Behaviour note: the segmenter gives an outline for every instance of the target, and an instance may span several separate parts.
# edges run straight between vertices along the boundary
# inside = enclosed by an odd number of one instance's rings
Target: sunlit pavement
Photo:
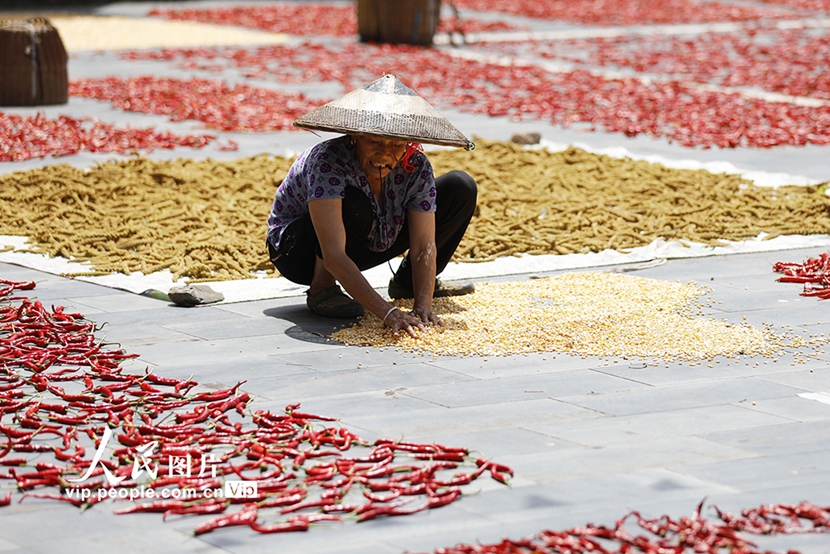
[[[0,269],[2,279],[37,281],[32,298],[83,313],[105,327],[101,336],[140,356],[130,367],[150,367],[156,374],[230,387],[242,379],[256,409],[279,410],[296,401],[309,411],[339,418],[343,425],[368,439],[384,437],[467,446],[515,469],[510,487],[489,480],[473,486],[458,503],[410,516],[315,528],[308,532],[265,536],[240,526],[196,537],[191,532],[199,518],[161,519],[159,514],[112,515],[112,504],[101,504],[81,513],[67,505],[32,498],[0,509],[0,552],[215,552],[378,553],[425,552],[459,543],[495,543],[505,535],[515,539],[546,528],[561,529],[588,523],[610,524],[633,508],[652,516],[690,514],[702,499],[734,512],[763,503],[809,502],[830,506],[830,405],[798,395],[810,392],[830,392],[830,354],[823,351],[801,364],[788,352],[777,357],[721,358],[699,365],[549,354],[503,357],[437,357],[338,345],[320,338],[337,327],[309,313],[302,297],[184,309],[156,300],[3,263]],[[800,285],[778,283],[771,267],[775,261],[800,261],[826,249],[807,249],[678,260],[631,274],[670,281],[694,281],[712,289],[709,313],[715,318],[816,334],[830,334],[830,321],[824,301],[799,296]],[[505,140],[517,131],[536,131],[552,142],[584,144],[594,149],[621,147],[638,156],[657,154],[669,159],[730,162],[738,168],[828,179],[830,146],[782,147],[771,149],[694,150],[647,137],[563,129],[538,122],[521,123],[441,109],[466,134]],[[241,143],[238,152],[181,149],[152,153],[153,157],[236,157],[268,151],[302,150],[320,139],[308,133],[272,133],[261,135],[226,134]],[[121,62],[114,53],[81,53],[70,59],[70,78],[131,74],[178,75],[180,71],[159,62]],[[47,114],[93,115],[105,121],[189,132],[200,129],[194,122],[171,123],[163,117],[122,112],[92,101],[72,98],[68,105],[45,108]],[[793,535],[759,539],[759,546],[777,551],[830,552],[829,535]],[[72,157],[0,164],[3,173],[63,161],[83,166],[116,156],[83,154]],[[136,15],[149,5],[113,5],[101,11]],[[310,86],[317,93],[338,94],[330,85]],[[8,112],[29,114],[37,110],[17,108]]]

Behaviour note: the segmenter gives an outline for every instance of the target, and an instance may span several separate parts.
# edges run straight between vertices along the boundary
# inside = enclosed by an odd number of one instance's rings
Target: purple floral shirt
[[[417,153],[409,159],[416,169],[410,174],[399,165],[385,178],[385,207],[378,201],[357,159],[355,148],[350,142],[350,137],[344,136],[322,142],[302,153],[290,168],[288,174],[277,189],[268,220],[268,239],[275,248],[279,249],[280,239],[285,228],[308,213],[308,202],[316,199],[327,198],[344,199],[346,186],[353,186],[364,192],[370,200],[375,212],[369,247],[373,251],[382,252],[389,248],[395,241],[404,224],[407,210],[434,212],[436,192],[433,169],[424,153]]]

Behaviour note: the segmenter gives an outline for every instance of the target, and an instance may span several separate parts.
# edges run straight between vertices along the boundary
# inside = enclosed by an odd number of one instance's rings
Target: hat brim
[[[306,129],[348,134],[370,135],[399,140],[473,149],[474,144],[422,98],[391,75],[387,75],[378,80],[311,111],[294,122],[295,126]]]

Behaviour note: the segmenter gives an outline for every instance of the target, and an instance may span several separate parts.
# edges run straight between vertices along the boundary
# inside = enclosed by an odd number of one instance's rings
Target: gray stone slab
[[[340,347],[290,339],[286,341],[270,336],[260,336],[235,339],[204,340],[192,338],[174,343],[163,343],[142,347],[142,358],[161,366],[171,367],[204,363],[212,365],[223,363],[231,366],[244,358],[262,361],[279,354],[329,349],[335,350]]]
[[[195,323],[207,321],[243,321],[248,319],[243,316],[223,311],[219,311],[211,307],[184,308],[152,299],[147,299],[154,304],[145,304],[143,309],[133,309],[127,304],[123,309],[100,313],[90,318],[100,324],[106,324],[112,327],[122,326],[128,329],[135,325],[145,325],[150,324],[159,325]]]
[[[611,510],[610,524],[631,509],[670,503],[680,503],[690,510],[705,496],[712,493],[731,494],[736,492],[729,487],[713,487],[710,483],[661,468],[643,468],[627,473],[608,473],[587,479],[552,482],[488,491],[479,495],[464,498],[466,509],[485,514],[499,521],[519,524],[527,520],[549,519],[547,526],[562,529],[569,525],[583,525],[589,521],[598,522],[595,514]],[[541,526],[531,528],[531,532],[546,528]]]
[[[364,554],[368,553],[387,554],[400,554],[400,549],[390,544],[380,541],[371,540],[357,541],[344,544],[338,540],[335,544],[330,544],[322,546],[318,548],[304,548],[297,551],[301,554]]]
[[[389,349],[380,349],[342,346],[335,343],[329,343],[325,349],[319,350],[312,350],[288,354],[283,354],[272,356],[277,361],[288,364],[302,365],[323,373],[374,367],[390,367],[421,364],[435,367],[430,363],[425,363],[426,358],[422,356],[405,354]],[[461,372],[456,372],[460,378],[467,376]]]
[[[666,264],[637,271],[635,275],[667,280],[686,282],[693,280],[703,286],[722,285],[738,285],[750,276],[773,275],[772,266],[776,261],[801,261],[809,257],[813,257],[825,251],[823,248],[791,249],[785,252],[766,252],[726,255],[712,256],[704,258],[672,259]]]
[[[318,551],[323,552],[338,545],[347,545],[350,549],[355,543],[377,542],[385,544],[410,536],[414,533],[427,535],[448,529],[470,530],[474,531],[496,522],[485,517],[470,518],[470,512],[462,508],[463,500],[436,510],[426,510],[406,517],[380,518],[360,523],[349,521],[339,524],[319,526],[314,532],[287,534],[280,536],[279,551],[295,554]],[[202,540],[231,552],[242,552],[254,554],[274,552],[274,543],[245,528],[229,528],[220,533],[214,533],[202,536]]]
[[[267,378],[257,379],[256,386],[266,398],[275,399],[303,398],[360,392],[398,390],[400,396],[409,396],[409,391],[417,389],[427,383],[438,383],[455,384],[461,388],[474,381],[472,378],[440,368],[436,368],[425,364],[408,364],[397,366],[386,366],[367,368],[360,368],[335,372],[317,373],[304,382],[295,381],[287,384],[280,378],[271,379]]]
[[[800,297],[795,292],[785,299],[779,299],[776,305],[761,309],[753,310],[744,310],[739,315],[746,317],[746,323],[756,327],[762,328],[766,325],[774,324],[776,333],[781,334],[787,329],[783,325],[789,325],[794,328],[805,327],[812,328],[813,332],[822,332],[827,333],[828,329],[827,325],[830,321],[827,315],[826,305],[814,298]]]
[[[794,453],[772,454],[750,458],[701,463],[690,463],[675,469],[679,472],[718,484],[727,485],[743,491],[755,490],[760,491],[792,486],[801,486],[830,487],[830,465],[826,451],[805,451]]]
[[[763,356],[739,356],[730,358],[723,356],[715,357],[711,360],[695,360],[683,362],[670,362],[658,360],[647,360],[639,361],[619,359],[614,359],[595,369],[597,371],[653,386],[657,386],[684,383],[713,381],[746,377],[756,377],[768,374],[780,374],[784,380],[786,374],[802,372],[806,369],[826,367],[826,362],[818,359],[809,359],[802,365],[790,355],[785,354],[775,362]]]
[[[180,324],[169,324],[164,327],[183,334],[206,340],[226,339],[252,337],[277,334],[285,332],[290,327],[290,323],[271,318],[254,319],[250,318],[213,321],[203,321]]]
[[[455,407],[489,404],[508,401],[518,401],[546,397],[563,397],[580,393],[589,394],[643,388],[642,384],[588,370],[573,370],[568,372],[537,374],[530,376],[521,376],[478,380],[467,383],[462,387],[451,385],[431,385],[408,390],[405,394],[433,402],[442,406]]]
[[[149,321],[127,326],[110,324],[104,317],[99,317],[96,322],[100,329],[96,332],[96,336],[108,342],[120,345],[120,348],[130,352],[141,353],[152,347],[156,347],[160,344],[168,344],[172,345],[186,343],[193,343],[199,341],[196,337],[168,329],[158,324]]]
[[[430,361],[432,364],[481,379],[490,379],[531,375],[568,371],[576,369],[587,369],[602,366],[604,362],[596,357],[587,357],[558,353],[533,353],[535,354],[504,356],[478,356],[450,357],[440,356]]]
[[[519,454],[528,454],[553,451],[554,449],[571,448],[578,446],[566,440],[555,440],[548,434],[521,427],[499,429],[474,432],[451,432],[437,435],[430,440],[440,444],[451,445],[463,445],[475,451],[488,458],[499,459],[505,456]]]
[[[349,422],[384,436],[402,436],[410,438],[426,438],[446,432],[450,429],[457,432],[474,432],[519,427],[530,420],[546,423],[594,418],[602,416],[594,411],[578,407],[546,398],[486,405],[469,406],[451,409],[434,406],[430,409],[393,415],[385,414],[370,414],[349,417]]]
[[[813,400],[799,397],[758,401],[751,409],[797,421],[815,421],[830,420],[830,405]]]
[[[600,418],[591,420],[545,425],[539,425],[534,422],[528,422],[525,427],[547,435],[563,439],[589,447],[602,447],[650,441],[670,437],[687,437],[700,436],[707,437],[709,433],[720,431],[753,429],[754,428],[775,429],[776,425],[786,426],[793,420],[745,408],[741,403],[741,407],[726,405],[711,406],[699,408]]]
[[[506,464],[525,479],[541,483],[590,478],[608,474],[627,473],[650,468],[676,468],[688,464],[745,459],[756,455],[748,451],[693,436],[689,437],[669,437],[634,443],[614,444],[606,447],[559,449],[549,453],[502,456],[498,462]]]
[[[822,365],[815,368],[806,368],[791,372],[767,374],[759,377],[761,379],[772,382],[800,388],[808,391],[819,392],[826,392],[830,393],[830,368],[822,362],[816,362]]]
[[[0,518],[0,535],[9,542],[25,545],[27,552],[47,553],[54,552],[111,552],[115,549],[126,552],[171,554],[175,552],[188,552],[202,554],[218,554],[223,551],[161,522],[160,514],[132,514],[125,516],[113,515],[112,510],[119,506],[112,503],[99,504],[94,508],[82,513],[72,507],[62,504],[56,507],[54,502],[26,499],[24,505],[5,507]],[[37,509],[19,509],[26,505],[37,505]],[[44,521],[48,526],[48,532],[44,532]],[[152,534],[146,531],[152,529]]]
[[[741,378],[739,379],[723,379],[711,382],[696,382],[654,387],[645,387],[629,391],[615,391],[600,393],[558,397],[560,400],[611,415],[629,415],[643,413],[661,412],[699,407],[732,404],[777,398],[792,397],[804,390],[773,383],[754,378]]]
[[[22,545],[0,537],[0,552],[5,554],[14,553],[23,553],[24,549]]]
[[[762,455],[779,455],[806,452],[825,452],[830,451],[830,423],[826,420],[803,422],[794,422],[786,424],[737,430],[728,430],[706,433],[701,435],[706,439],[741,448]]]
[[[0,264],[0,276],[5,279],[19,281],[33,281],[37,284],[35,289],[27,292],[30,298],[37,299],[45,303],[51,304],[68,297],[88,297],[100,295],[104,296],[113,294],[113,289],[99,285],[68,279],[36,270],[16,266],[9,264]]]
[[[407,397],[397,396],[393,390],[344,394],[336,394],[328,396],[313,395],[307,397],[291,396],[289,400],[272,400],[260,395],[248,406],[251,411],[268,410],[274,413],[281,413],[289,403],[300,403],[302,411],[338,418],[340,423],[369,442],[382,437],[408,440],[415,437],[402,435],[398,432],[390,433],[379,432],[375,429],[365,427],[355,422],[355,418],[360,418],[368,413],[387,418],[418,418],[421,411],[435,408],[432,404]]]
[[[133,294],[113,294],[111,293],[85,297],[73,296],[73,299],[76,303],[96,309],[102,312],[117,312],[147,310],[159,310],[165,307],[166,303],[155,299]]]

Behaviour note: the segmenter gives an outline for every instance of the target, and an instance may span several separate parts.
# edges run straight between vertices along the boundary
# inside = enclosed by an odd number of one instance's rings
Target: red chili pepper
[[[280,510],[280,514],[286,514],[308,508],[315,508],[337,504],[334,498],[320,498],[322,499],[313,500],[300,503],[291,506]]]
[[[458,489],[454,489],[444,495],[430,497],[428,501],[428,508],[432,509],[444,506],[454,501],[461,495],[461,491]]]
[[[27,458],[0,458],[0,465],[5,466],[17,466],[24,465],[29,462]]]
[[[124,508],[121,508],[113,511],[114,514],[125,514],[141,512],[150,512],[163,513],[169,510],[177,508],[181,508],[185,506],[185,502],[180,500],[160,500],[149,503],[137,504]]]
[[[359,514],[357,518],[358,522],[366,521],[381,516],[396,516],[413,514],[428,508],[428,502],[412,508],[404,508],[397,506],[378,506]]]
[[[257,504],[246,504],[240,511],[224,516],[219,517],[201,524],[194,529],[194,534],[198,535],[210,532],[223,527],[239,525],[250,525],[256,522],[257,518]]]
[[[292,411],[291,416],[297,419],[302,419],[307,420],[311,419],[325,421],[337,421],[337,418],[315,415],[317,414],[303,413],[305,412]]]
[[[220,513],[228,507],[229,503],[223,503],[195,504],[194,505],[178,508],[172,508],[164,512],[163,516],[163,520],[166,520],[169,515],[203,515],[216,513]]]
[[[254,521],[249,524],[252,529],[260,533],[266,534],[271,533],[294,532],[299,531],[308,531],[309,523],[301,521],[285,523],[268,526],[260,524],[256,521]]]
[[[234,386],[233,388],[221,390],[209,393],[197,393],[191,398],[195,402],[200,402],[204,401],[209,402],[223,400],[235,394],[238,389],[245,381],[241,381]]]
[[[304,494],[296,493],[286,496],[281,496],[274,498],[269,498],[258,503],[260,508],[281,507],[300,503],[304,499]]]

